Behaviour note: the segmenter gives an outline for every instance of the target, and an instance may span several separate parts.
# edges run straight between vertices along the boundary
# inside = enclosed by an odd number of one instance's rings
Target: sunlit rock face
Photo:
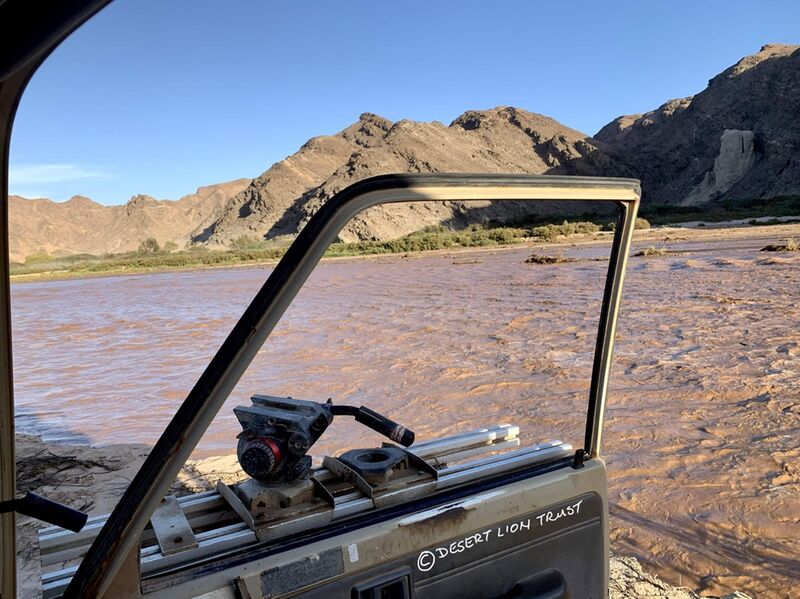
[[[707,172],[701,184],[691,191],[681,203],[685,205],[694,205],[706,202],[716,197],[729,189],[746,175],[753,166],[756,157],[754,141],[756,137],[752,131],[730,130],[725,130],[720,139],[720,147],[718,156],[714,160],[713,169]]]

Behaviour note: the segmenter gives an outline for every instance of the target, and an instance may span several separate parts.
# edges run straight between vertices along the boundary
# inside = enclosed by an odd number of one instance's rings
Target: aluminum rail
[[[519,445],[519,427],[511,425],[504,424],[479,429],[444,438],[417,443],[411,449],[415,455],[426,460],[431,460],[432,465],[447,464],[489,451],[498,451]],[[55,526],[42,529],[39,533],[39,543],[42,565],[47,566],[64,560],[63,552],[75,549],[79,558],[85,554],[85,546],[91,543],[108,518],[109,514],[101,514],[90,517],[83,529],[77,533]],[[215,510],[232,510],[227,502],[215,491],[207,491],[201,493],[179,497],[177,500],[193,527],[202,526],[213,523],[217,519]],[[335,477],[321,468],[314,468],[314,476],[323,483]],[[147,528],[143,533],[142,540],[154,540],[154,534]],[[561,441],[550,441],[545,443],[538,443],[537,447],[561,445]]]
[[[418,482],[402,488],[389,491],[383,497],[390,500],[392,505],[405,502],[409,496],[426,495],[482,479],[533,465],[570,457],[573,446],[556,441],[549,441],[524,448],[506,452],[468,463],[448,466],[441,469],[437,480],[423,479]],[[256,533],[245,522],[237,522],[197,534],[198,547],[176,554],[164,555],[157,544],[141,549],[140,554],[142,581],[172,569],[191,567],[195,562],[235,550],[244,550],[261,542]],[[268,527],[269,535],[263,540],[272,541],[290,535],[320,527],[375,508],[373,500],[358,491],[339,497],[341,503],[330,512],[315,511],[272,524]],[[53,599],[62,593],[77,569],[73,566],[44,574],[42,578],[44,599]],[[478,447],[485,453],[500,450],[505,443],[501,440],[496,443],[482,444]],[[444,461],[448,458],[447,454],[436,452],[435,447],[431,446],[426,451],[430,460]],[[336,477],[324,468],[316,469],[315,476],[324,480]],[[459,456],[461,452],[449,455]]]
[[[473,454],[492,453],[519,445],[519,427],[505,424],[482,428],[448,437],[415,444],[415,454],[436,464],[451,464]],[[199,547],[165,559],[154,537],[150,539],[155,543],[140,549],[141,571],[143,576],[163,568],[165,563],[180,566],[223,550],[234,549],[257,542],[256,534],[241,520],[197,533]],[[98,532],[98,526],[92,532],[85,529],[76,533],[57,527],[40,530],[40,542],[42,567],[64,563],[83,556],[87,546]],[[193,528],[202,524],[202,513],[211,510],[218,512],[233,512],[230,506],[215,490],[178,498],[177,501]],[[74,565],[42,574],[44,599],[60,596],[77,569]],[[555,440],[535,444],[524,451],[529,455],[553,447],[566,447],[560,441]],[[314,471],[314,478],[323,483],[336,479],[334,474],[319,466]],[[341,505],[363,499],[362,493],[355,492],[337,498]],[[439,470],[444,478],[450,472],[461,472],[466,466],[462,464]],[[108,515],[93,516],[93,523],[102,525]],[[366,511],[371,504],[362,502],[355,511]],[[481,460],[481,465],[496,462],[497,455],[490,460]],[[510,457],[520,454],[508,452],[502,455]]]
[[[519,445],[519,427],[511,425],[504,424],[479,429],[444,438],[417,443],[413,447],[413,453],[423,459],[432,461],[432,465],[447,464],[489,451],[498,451]],[[77,548],[81,550],[79,558],[85,553],[84,547],[92,542],[108,518],[109,514],[101,514],[90,517],[85,527],[79,532],[72,532],[57,526],[48,527],[39,531],[39,543],[42,565],[46,566],[61,561],[60,552]],[[211,512],[213,521],[213,510],[232,510],[228,503],[214,490],[177,498],[177,500],[193,527],[207,525],[205,513]],[[323,483],[334,478],[334,475],[319,467],[314,469],[314,476]],[[563,444],[559,441],[550,441],[535,445],[540,448]],[[155,540],[150,530],[145,530],[142,536],[142,540]]]
[[[605,400],[613,339],[606,338],[614,329],[625,266],[640,196],[640,182],[630,179],[520,175],[432,175],[388,175],[363,180],[341,191],[323,205],[302,230],[226,339],[159,439],[91,547],[63,596],[72,599],[102,596],[129,555],[137,548],[138,538],[164,495],[215,416],[295,296],[345,224],[361,211],[380,204],[417,201],[519,201],[550,200],[611,202],[621,208],[609,269],[597,346],[605,350],[595,358],[589,417],[593,428],[587,451],[591,456],[598,453],[599,432]]]

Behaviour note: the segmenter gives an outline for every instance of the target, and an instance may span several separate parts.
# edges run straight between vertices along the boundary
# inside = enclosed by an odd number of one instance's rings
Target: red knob
[[[237,458],[245,473],[258,480],[268,480],[273,473],[278,470],[282,461],[282,454],[280,446],[274,439],[267,437],[252,437],[248,439],[240,438],[237,448]]]

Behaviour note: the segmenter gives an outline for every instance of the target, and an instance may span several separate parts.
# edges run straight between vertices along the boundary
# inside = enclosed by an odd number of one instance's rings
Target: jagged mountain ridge
[[[223,217],[195,240],[223,246],[238,235],[275,236],[296,233],[320,205],[343,187],[366,177],[391,172],[496,172],[573,174],[636,177],[642,179],[644,203],[701,204],[720,198],[761,198],[800,194],[800,61],[800,46],[769,44],[711,79],[707,88],[693,97],[671,100],[650,113],[618,117],[592,138],[544,116],[509,107],[466,112],[446,127],[440,123],[420,123],[404,120],[395,123],[366,112],[359,121],[336,135],[312,139],[295,154],[266,171],[228,206]],[[523,210],[519,205],[501,204],[474,210],[457,203],[433,204],[377,207],[357,217],[342,233],[343,240],[395,237],[430,224],[518,216]],[[293,198],[297,188],[288,193],[281,178],[300,169],[309,188]]]
[[[609,170],[632,173],[626,166],[608,157],[594,140],[547,117],[511,107],[499,107],[491,110],[468,111],[446,126],[438,122],[427,123],[402,120],[395,123],[371,113],[364,113],[355,124],[334,135],[310,139],[297,153],[278,163],[252,182],[248,188],[230,201],[223,217],[194,239],[223,247],[242,235],[274,237],[296,233],[321,204],[344,187],[367,177],[395,172],[437,172],[536,173],[596,175]],[[345,240],[396,237],[435,223],[518,216],[530,208],[514,203],[484,205],[474,214],[474,204],[433,202],[375,207],[350,222],[340,236]],[[301,179],[308,187],[302,189]]]

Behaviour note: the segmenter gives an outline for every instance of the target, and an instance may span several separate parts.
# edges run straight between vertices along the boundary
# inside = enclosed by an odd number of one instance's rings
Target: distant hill
[[[64,203],[57,203],[47,199],[28,199],[17,196],[9,196],[9,240],[11,260],[21,262],[36,252],[45,252],[51,255],[77,254],[82,253],[98,254],[122,252],[136,250],[143,239],[154,237],[162,246],[170,240],[182,248],[197,230],[201,230],[218,217],[229,198],[248,186],[250,179],[239,179],[234,181],[199,188],[196,192],[176,201],[158,200],[146,195],[136,195],[126,205],[104,206],[82,196],[76,196]]]
[[[225,247],[240,237],[271,238],[296,234],[323,202],[351,183],[371,176],[394,172],[456,172],[562,174],[638,177],[643,183],[643,203],[704,206],[709,202],[800,195],[800,46],[770,44],[711,79],[707,88],[693,97],[669,101],[654,111],[617,118],[591,137],[544,116],[513,107],[466,111],[448,126],[437,122],[392,121],[366,112],[356,123],[333,135],[312,138],[295,153],[272,166],[252,181],[245,179],[207,187],[174,203],[139,195],[123,206],[105,207],[78,196],[62,204],[12,197],[10,206],[12,259],[19,260],[37,251],[52,253],[101,253],[135,250],[143,238],[154,237],[163,245],[167,241]],[[340,236],[345,240],[397,237],[431,224],[446,223],[455,226],[486,219],[508,219],[524,215],[529,208],[512,202],[481,206],[454,202],[374,207],[350,222]],[[547,204],[536,207],[545,212],[554,210]]]

